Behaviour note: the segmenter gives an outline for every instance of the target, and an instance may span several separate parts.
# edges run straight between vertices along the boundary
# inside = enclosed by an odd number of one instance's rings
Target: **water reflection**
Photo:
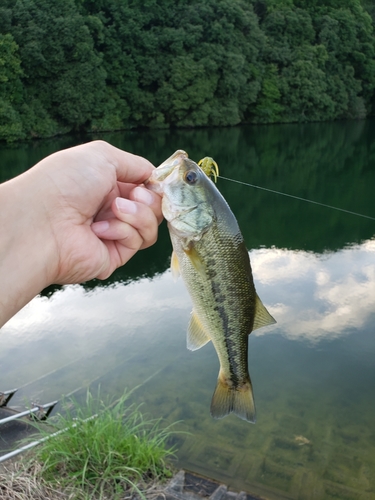
[[[331,491],[339,498],[346,498],[347,488],[352,487],[355,495],[375,488],[375,483],[369,471],[375,466],[373,413],[375,409],[374,378],[375,339],[373,335],[375,276],[375,240],[368,241],[324,254],[276,248],[252,250],[251,257],[257,289],[265,304],[278,321],[277,325],[258,330],[250,336],[250,368],[259,418],[255,427],[232,416],[216,422],[209,416],[209,406],[217,375],[218,364],[214,349],[209,345],[194,353],[186,351],[186,331],[191,307],[190,300],[181,279],[175,283],[169,270],[150,278],[89,289],[79,286],[66,286],[47,297],[37,297],[4,326],[0,339],[0,365],[2,369],[2,384],[7,387],[23,386],[14,403],[21,404],[25,399],[49,401],[98,379],[105,393],[120,394],[124,388],[142,385],[133,398],[137,403],[144,402],[147,412],[170,421],[183,420],[181,427],[192,435],[179,438],[179,461],[180,465],[228,482],[233,488],[249,490],[273,498],[305,498],[313,487],[319,491],[318,499],[329,499]],[[356,469],[348,457],[357,456]],[[302,496],[293,494],[296,483]]]
[[[135,393],[136,402],[144,401],[147,412],[173,420],[184,419],[183,428],[193,434],[180,440],[180,464],[226,481],[234,487],[256,491],[263,496],[296,499],[375,498],[375,429],[373,416],[375,409],[375,338],[372,331],[375,317],[375,249],[374,222],[219,180],[218,185],[237,217],[250,252],[256,286],[260,297],[278,323],[256,331],[250,336],[249,366],[255,390],[258,420],[254,427],[232,416],[215,422],[208,411],[218,372],[218,360],[211,345],[192,353],[186,350],[186,330],[192,305],[181,280],[174,282],[168,269],[171,247],[165,225],[155,246],[138,254],[104,283],[94,280],[81,286],[51,287],[35,299],[3,327],[0,334],[1,390],[22,386],[13,403],[22,405],[29,400],[47,402],[98,379],[104,391],[118,396],[125,388],[148,382]],[[158,165],[176,149],[185,148],[194,160],[209,155],[217,159],[223,175],[273,189],[374,216],[373,191],[375,180],[374,120],[366,122],[252,127],[229,129],[116,134],[105,137],[115,145],[145,156]],[[79,141],[71,139],[64,143],[52,142],[0,150],[0,175],[3,180],[22,171],[52,151]],[[302,446],[294,439],[301,435],[311,443]]]
[[[288,338],[296,340],[306,340],[313,343],[323,340],[333,339],[361,328],[375,316],[375,240],[369,240],[359,245],[354,245],[336,252],[327,252],[320,255],[307,252],[276,249],[263,249],[253,252],[251,257],[254,269],[254,277],[257,283],[258,292],[262,298],[266,293],[271,312],[277,319],[280,332]],[[264,335],[271,331],[267,328],[254,331],[253,336]]]
[[[177,315],[186,308],[187,298],[182,283],[170,288],[170,277],[168,272],[153,279],[143,278],[125,285],[120,283],[88,290],[79,285],[65,286],[48,297],[40,296],[35,298],[3,327],[0,339],[0,365],[3,369],[3,382],[13,386],[43,375],[53,368],[63,367],[66,363],[88,357],[95,353],[102,353],[104,365],[102,369],[109,371],[112,365],[113,355],[125,350],[134,355],[143,350],[145,345],[150,346],[166,340],[162,337],[169,337],[172,323],[169,322],[170,311]],[[56,393],[68,393],[78,386],[74,385],[63,387],[55,388]],[[87,374],[85,378],[98,376],[101,370],[94,371]],[[29,360],[38,359],[38,363],[25,364],[25,355]],[[80,384],[74,376],[67,384]],[[4,370],[4,366],[8,366],[9,370]]]
[[[375,279],[375,239],[342,249],[337,252],[327,252],[323,254],[274,248],[253,250],[250,254],[257,291],[271,312],[277,319],[277,325],[255,331],[251,336],[262,336],[277,331],[290,339],[314,342],[338,337],[366,324],[374,313]],[[167,323],[171,316],[183,315],[187,317],[191,307],[189,298],[180,279],[175,284],[169,270],[152,278],[144,278],[126,283],[116,283],[106,286],[85,289],[82,285],[65,286],[48,297],[42,296],[36,297],[3,328],[0,342],[4,344],[2,354],[8,349],[43,340],[50,343],[53,339],[61,345],[58,350],[60,356],[65,349],[79,349],[83,351],[88,348],[87,336],[95,349],[102,348],[110,338],[112,343],[124,339],[128,342],[134,337],[139,341],[148,338],[149,327]],[[84,347],[79,346],[83,339]],[[180,330],[185,331],[182,323]]]

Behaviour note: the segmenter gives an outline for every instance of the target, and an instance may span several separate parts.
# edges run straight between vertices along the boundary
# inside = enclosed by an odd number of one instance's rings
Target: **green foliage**
[[[21,66],[21,61],[18,52],[18,47],[10,33],[5,35],[0,34],[0,140],[5,140],[9,142],[23,138],[23,128],[20,116],[15,107],[22,99],[22,88],[21,77],[22,73]]]
[[[105,97],[105,72],[103,68],[101,55],[95,51],[92,31],[100,31],[101,23],[78,13],[73,0],[20,0],[16,3],[9,2],[9,9],[11,13],[7,18],[7,29],[18,45],[23,71],[23,103],[18,109],[22,119],[26,135],[34,137],[54,135],[63,131],[75,130],[84,126],[97,114],[101,114],[101,107]]]
[[[358,1],[347,0],[338,7],[332,2],[312,2],[295,1],[295,6],[281,2],[273,3],[261,26],[268,37],[264,57],[267,62],[276,66],[280,81],[278,87],[282,95],[275,97],[277,103],[283,107],[282,116],[275,116],[282,121],[315,121],[327,119],[354,118],[364,118],[371,109],[371,98],[374,92],[375,72],[374,34],[371,20]],[[256,107],[255,115],[260,115]]]
[[[24,138],[23,131],[23,125],[19,114],[14,108],[10,102],[2,97],[0,97],[0,140],[4,140],[10,142],[20,139]]]
[[[100,131],[137,127],[165,128],[170,127],[225,126],[249,122],[265,123],[327,120],[347,118],[364,118],[374,110],[375,94],[375,65],[374,4],[368,0],[191,0],[147,0],[146,4],[137,0],[3,0],[0,10],[0,139],[9,141],[30,137],[45,137],[77,130]]]
[[[175,126],[230,125],[242,122],[248,103],[255,100],[260,85],[255,81],[253,67],[264,39],[251,6],[240,0],[210,0],[190,2],[183,1],[175,5],[168,2],[150,2],[147,9],[137,9],[128,2],[119,3],[111,0],[104,5],[90,3],[90,11],[104,20],[104,42],[100,48],[107,56],[104,61],[107,76],[107,83],[129,107],[129,124],[154,127]]]
[[[36,450],[33,460],[37,460],[41,465],[40,475],[47,483],[64,488],[74,488],[75,498],[100,497],[123,498],[125,491],[135,491],[140,494],[152,481],[160,480],[171,475],[165,460],[173,454],[172,450],[167,448],[166,442],[171,433],[170,428],[161,429],[160,420],[147,420],[134,405],[128,405],[127,400],[130,394],[126,394],[113,405],[108,405],[99,399],[95,399],[88,392],[85,407],[70,403],[70,408],[64,416],[59,416],[55,435],[45,441]]]
[[[276,122],[280,120],[282,113],[284,109],[280,102],[281,100],[280,79],[279,81],[277,66],[274,64],[270,64],[266,66],[263,76],[261,90],[253,113],[254,117],[252,121],[256,122],[265,123]]]

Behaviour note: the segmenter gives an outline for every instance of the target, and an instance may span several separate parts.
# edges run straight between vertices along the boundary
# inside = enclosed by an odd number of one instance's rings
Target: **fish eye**
[[[187,183],[191,185],[194,185],[198,179],[198,175],[197,174],[194,170],[191,170],[187,172],[186,173],[184,177],[184,178]]]

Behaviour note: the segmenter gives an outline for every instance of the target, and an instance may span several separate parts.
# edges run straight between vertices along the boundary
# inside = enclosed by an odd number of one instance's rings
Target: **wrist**
[[[50,284],[53,273],[53,240],[50,233],[48,216],[44,203],[43,195],[38,184],[38,180],[32,172],[29,171],[5,183],[0,186],[1,211],[0,216],[0,326],[6,322],[44,288]]]

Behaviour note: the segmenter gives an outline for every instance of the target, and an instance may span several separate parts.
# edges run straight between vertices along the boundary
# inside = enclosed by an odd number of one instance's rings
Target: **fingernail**
[[[120,212],[127,214],[135,214],[137,210],[137,208],[136,203],[130,200],[123,198],[116,198],[115,202],[117,207]]]
[[[97,221],[99,222],[94,222],[91,226],[92,229],[97,235],[105,233],[108,230],[109,226],[109,222],[107,221]]]
[[[154,201],[154,198],[151,192],[144,188],[138,187],[136,187],[133,191],[133,196],[135,199],[137,201],[147,205],[151,205]]]

